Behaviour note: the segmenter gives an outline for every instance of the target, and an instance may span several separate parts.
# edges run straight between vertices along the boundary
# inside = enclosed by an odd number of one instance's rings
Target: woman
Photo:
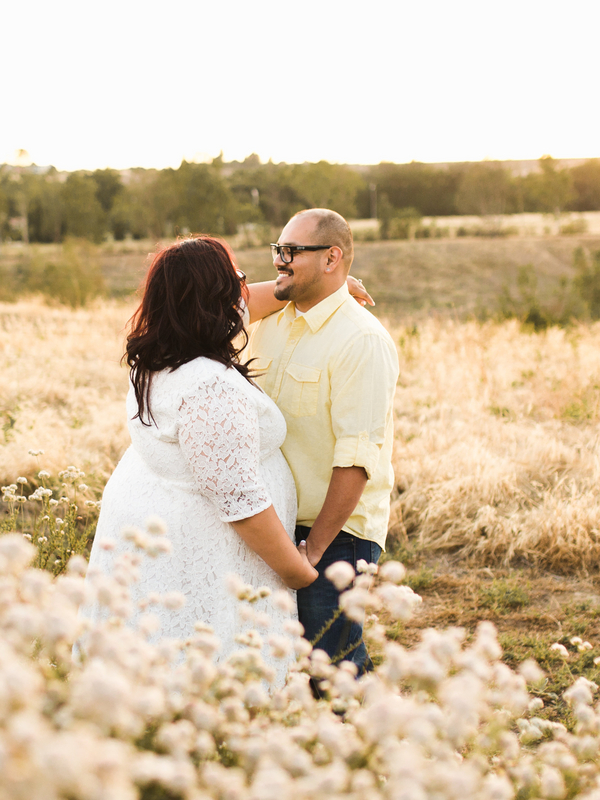
[[[242,316],[248,291],[226,245],[217,239],[202,236],[177,242],[156,254],[147,275],[142,301],[131,322],[125,359],[131,368],[127,413],[132,443],[107,484],[89,565],[108,572],[113,557],[132,546],[119,535],[125,526],[143,527],[148,517],[157,516],[165,520],[173,553],[142,561],[135,599],[154,593],[182,592],[187,602],[179,611],[156,610],[162,625],[159,635],[184,639],[192,633],[196,620],[210,624],[222,642],[222,656],[231,653],[241,629],[237,614],[237,602],[227,591],[225,578],[229,572],[238,575],[244,583],[273,590],[298,589],[310,584],[318,575],[306,557],[306,547],[292,544],[297,506],[292,474],[279,448],[287,434],[283,417],[273,402],[252,382],[249,366],[238,361],[245,337]],[[272,296],[272,284],[256,284],[252,309],[261,316],[281,306]],[[289,610],[268,609],[277,630],[292,615]],[[101,543],[107,537],[117,541],[114,550],[106,550]]]

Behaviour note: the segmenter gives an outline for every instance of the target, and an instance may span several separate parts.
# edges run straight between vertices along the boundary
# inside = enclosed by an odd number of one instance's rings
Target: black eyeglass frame
[[[317,251],[331,248],[333,245],[311,246],[302,246],[282,245],[270,243],[273,261],[278,256],[280,257],[283,263],[288,264],[293,262],[294,253],[297,251]],[[288,262],[284,257],[282,251],[284,248],[290,250],[290,258]]]

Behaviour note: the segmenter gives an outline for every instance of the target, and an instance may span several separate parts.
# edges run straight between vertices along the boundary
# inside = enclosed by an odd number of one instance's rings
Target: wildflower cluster
[[[185,599],[179,594],[154,595],[134,605],[131,590],[142,558],[152,554],[152,537],[165,538],[154,522],[152,530],[139,537],[140,551],[117,557],[112,575],[88,574],[84,557],[73,555],[64,574],[57,577],[29,566],[37,551],[20,533],[0,536],[0,796],[17,800],[50,800],[67,797],[76,800],[155,798],[164,800],[374,800],[438,798],[442,800],[500,800],[578,797],[595,800],[600,790],[600,706],[593,703],[597,685],[581,678],[564,694],[576,723],[573,731],[537,716],[544,703],[528,694],[527,685],[542,686],[545,679],[537,664],[529,660],[516,673],[499,661],[501,653],[493,626],[483,622],[470,643],[461,629],[427,630],[419,645],[410,650],[387,638],[382,618],[405,619],[418,604],[418,596],[402,585],[403,567],[391,561],[380,570],[363,563],[357,577],[344,565],[333,565],[329,575],[341,586],[344,609],[369,614],[368,635],[377,642],[382,659],[375,671],[359,678],[352,663],[331,664],[327,656],[303,639],[300,623],[289,622],[285,636],[272,637],[268,644],[275,659],[297,654],[284,685],[268,687],[274,672],[261,658],[261,624],[254,600],[266,594],[231,577],[228,588],[239,599],[243,619],[254,626],[240,636],[240,649],[218,661],[219,639],[200,621],[186,641],[159,639],[159,620],[149,609],[153,604],[176,609]],[[100,620],[92,623],[78,608],[97,604],[104,610]],[[276,593],[269,599],[275,604],[290,604],[289,595]],[[311,677],[321,688],[320,700],[311,692]]]
[[[54,574],[60,574],[65,571],[68,560],[72,555],[85,553],[95,528],[100,503],[90,498],[89,488],[83,481],[86,474],[72,465],[58,474],[58,482],[51,488],[52,477],[48,471],[40,470],[37,475],[38,486],[28,494],[29,480],[25,477],[18,477],[15,483],[2,487],[2,500],[5,505],[4,514],[0,518],[0,534],[20,530],[25,538],[34,544],[37,549],[34,565],[48,570]],[[44,451],[29,451],[33,455],[39,455]]]

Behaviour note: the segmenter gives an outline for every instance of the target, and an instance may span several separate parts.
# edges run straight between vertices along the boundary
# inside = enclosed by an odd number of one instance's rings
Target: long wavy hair
[[[131,369],[131,378],[138,407],[137,416],[145,426],[155,422],[151,412],[149,394],[153,373],[166,369],[173,370],[200,356],[207,357],[239,371],[245,378],[249,380],[249,365],[240,363],[239,355],[248,342],[240,312],[243,299],[247,299],[247,291],[237,271],[232,253],[223,241],[202,235],[181,240],[161,250],[154,256],[144,283],[142,300],[131,320],[124,359]],[[241,347],[233,341],[241,335]]]

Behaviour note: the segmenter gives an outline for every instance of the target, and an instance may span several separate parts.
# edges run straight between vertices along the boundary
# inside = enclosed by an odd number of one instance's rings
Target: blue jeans
[[[334,662],[343,660],[351,661],[357,665],[360,674],[372,667],[362,636],[362,625],[349,619],[342,613],[323,635],[319,637],[319,633],[338,611],[339,593],[332,583],[325,577],[324,573],[328,566],[338,561],[346,561],[356,569],[357,561],[363,559],[368,563],[377,563],[382,551],[380,546],[371,541],[361,539],[342,530],[326,550],[317,566],[319,576],[313,584],[297,592],[299,619],[305,630],[305,638],[312,643],[314,647],[324,650]],[[296,543],[308,538],[310,528],[303,526],[296,526]]]

